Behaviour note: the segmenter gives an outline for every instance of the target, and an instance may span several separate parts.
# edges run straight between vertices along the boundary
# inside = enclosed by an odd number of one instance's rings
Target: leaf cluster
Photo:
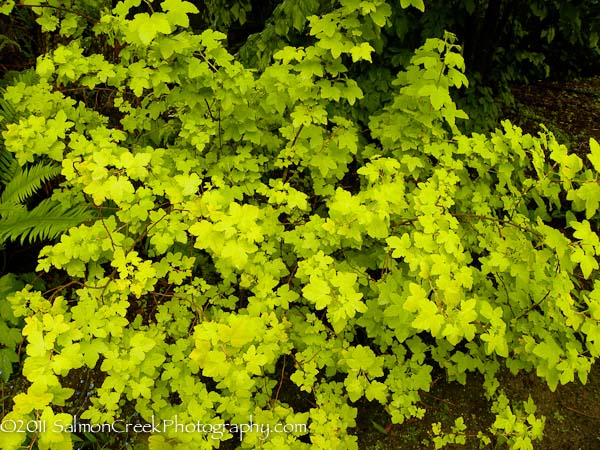
[[[29,206],[32,198],[44,184],[60,175],[60,166],[46,161],[41,161],[31,165],[21,165],[12,153],[5,148],[4,142],[0,142],[0,245],[6,241],[20,239],[21,243],[26,241],[47,240],[53,239],[68,229],[80,223],[90,217],[88,209],[83,206],[65,204],[50,198],[41,201],[31,208]],[[18,114],[8,101],[0,98],[0,107],[1,123],[5,126],[10,127],[10,122],[18,121]]]

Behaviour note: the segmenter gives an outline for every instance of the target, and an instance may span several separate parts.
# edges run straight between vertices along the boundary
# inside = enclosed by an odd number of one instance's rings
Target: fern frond
[[[0,81],[0,89],[4,88],[11,85],[15,85],[22,82],[27,86],[32,86],[36,84],[39,80],[39,76],[36,72],[34,68],[23,70],[11,70],[5,73],[3,77]]]
[[[7,101],[4,98],[0,97],[0,124],[12,123],[16,121],[17,117],[16,111],[12,105]],[[4,90],[0,90],[0,94],[4,94]]]
[[[36,190],[40,188],[43,183],[50,179],[59,175],[61,170],[58,166],[45,163],[38,163],[28,168],[24,168],[16,173],[10,182],[5,185],[5,188],[0,197],[0,203],[22,203],[34,194]]]
[[[11,153],[4,149],[0,142],[0,184],[6,185],[11,181],[19,170],[19,165],[15,157]]]
[[[7,184],[12,179],[19,167],[15,157],[5,149],[3,140],[0,135],[0,183]],[[16,112],[10,103],[0,97],[0,128],[5,128],[5,123],[10,123],[15,121],[17,116]],[[1,94],[4,90],[0,90]]]
[[[21,50],[21,46],[15,41],[14,41],[3,34],[0,34],[0,51],[5,48],[4,47],[8,46],[12,46],[16,47],[20,52]]]
[[[76,226],[89,219],[93,216],[93,211],[86,206],[80,205],[76,206],[64,205],[52,199],[45,199],[33,209],[23,214],[12,215],[0,219],[0,243],[10,240],[16,240],[19,238],[22,245],[27,239],[30,243],[38,239],[43,240],[52,239],[71,228]]]
[[[0,217],[5,217],[22,214],[27,213],[27,208],[23,204],[11,202],[10,203],[0,203]]]

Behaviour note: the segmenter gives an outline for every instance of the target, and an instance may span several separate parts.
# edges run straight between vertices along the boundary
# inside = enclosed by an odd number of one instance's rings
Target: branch
[[[28,4],[19,4],[15,6],[18,6],[32,9],[35,8],[46,8],[53,9],[59,11],[71,13],[80,16],[93,23],[97,22],[99,20],[80,12],[66,8],[47,4],[36,5]]]

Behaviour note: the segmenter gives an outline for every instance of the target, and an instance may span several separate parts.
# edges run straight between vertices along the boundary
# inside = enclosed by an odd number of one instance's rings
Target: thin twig
[[[282,387],[285,375],[286,357],[286,355],[283,355],[283,364],[281,372],[280,380],[278,385],[277,392],[276,390],[274,401],[278,401],[280,391]]]
[[[598,420],[600,420],[600,417],[598,416],[594,416],[580,411],[575,409],[568,406],[565,406],[565,408],[579,415],[593,419]]]

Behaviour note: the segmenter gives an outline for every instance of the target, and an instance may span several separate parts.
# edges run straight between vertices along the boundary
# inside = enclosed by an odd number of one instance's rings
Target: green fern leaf
[[[13,106],[7,101],[0,97],[0,124],[8,123],[12,123],[16,121],[17,114]],[[4,90],[1,90],[0,93],[4,94]]]
[[[10,70],[5,73],[3,77],[0,81],[0,93],[4,93],[7,86],[12,86],[21,83],[25,84],[27,86],[32,86],[36,84],[39,80],[39,76],[36,71],[35,67],[24,70]]]
[[[10,240],[15,240],[19,238],[22,245],[27,239],[30,243],[36,240],[47,240],[52,239],[71,228],[76,226],[92,217],[92,211],[86,206],[80,205],[76,206],[64,205],[52,199],[46,199],[30,211],[23,213],[0,218],[0,243]]]
[[[4,203],[0,203],[0,217],[6,217],[14,215],[19,215],[27,213],[27,208],[23,204],[11,202]]]
[[[19,166],[17,161],[11,153],[4,149],[0,142],[0,183],[4,185],[8,184],[14,177],[19,170]]]
[[[6,185],[4,191],[0,197],[0,203],[22,203],[34,194],[36,190],[40,188],[43,183],[52,178],[60,174],[60,167],[42,163],[38,163],[33,166],[18,171]]]

